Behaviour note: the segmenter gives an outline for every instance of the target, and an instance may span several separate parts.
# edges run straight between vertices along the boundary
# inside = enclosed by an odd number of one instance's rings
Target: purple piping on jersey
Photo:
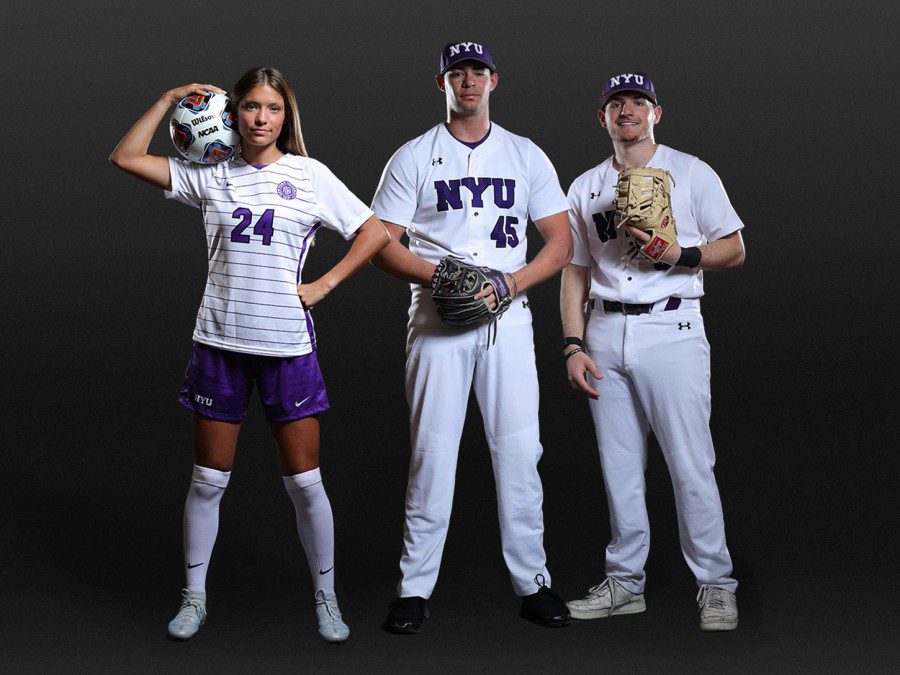
[[[299,285],[300,279],[301,271],[308,242],[320,226],[320,223],[316,223],[310,230],[304,238],[302,244],[298,265],[296,278]],[[304,312],[306,321],[307,332],[311,342],[312,350],[316,351],[317,347],[316,342],[313,323],[309,311],[304,308]]]
[[[492,126],[490,127],[488,131],[483,138],[478,141],[474,142],[469,142],[463,141],[457,138],[450,132],[449,127],[445,124],[447,128],[448,133],[456,140],[462,144],[467,146],[472,149],[476,148],[486,140],[489,136],[491,132]]]
[[[265,164],[251,164],[255,169],[260,170],[265,167],[269,165]]]

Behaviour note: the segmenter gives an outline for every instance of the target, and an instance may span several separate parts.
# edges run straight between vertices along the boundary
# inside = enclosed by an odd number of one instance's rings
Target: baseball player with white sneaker
[[[654,128],[662,114],[651,78],[642,73],[628,73],[607,79],[600,97],[599,121],[610,135],[615,154],[574,180],[568,195],[575,253],[562,278],[561,311],[565,334],[564,349],[570,385],[589,396],[610,511],[612,539],[606,551],[606,580],[590,589],[587,597],[567,603],[573,618],[586,619],[644,611],[645,562],[649,551],[649,525],[645,501],[645,477],[648,432],[652,428],[660,444],[673,482],[683,554],[698,583],[701,630],[732,630],[738,622],[731,558],[726,546],[722,509],[713,470],[715,458],[710,430],[710,354],[699,303],[703,292],[703,270],[723,270],[739,267],[745,258],[740,222],[715,171],[698,158],[655,143]],[[634,167],[650,167],[670,172],[671,206],[677,230],[677,240],[658,261],[629,253],[651,238],[644,231],[628,226],[617,230],[615,196],[618,172]],[[585,327],[585,305],[591,308]]]
[[[564,626],[570,621],[565,604],[551,590],[543,544],[542,485],[536,466],[542,453],[538,423],[538,389],[531,314],[524,291],[560,271],[572,257],[567,202],[548,157],[532,141],[508,132],[489,119],[488,100],[499,79],[489,51],[478,43],[462,42],[445,46],[435,82],[446,97],[447,120],[402,146],[389,161],[371,206],[395,238],[372,262],[389,274],[411,282],[412,294],[408,328],[406,378],[412,441],[400,583],[383,628],[394,633],[416,633],[427,611],[426,602],[435,586],[450,518],[460,437],[473,384],[482,414],[495,475],[503,552],[516,594],[523,598],[521,616],[543,626]],[[490,322],[457,329],[442,323],[432,302],[431,283],[438,260],[451,254],[472,265],[490,267],[504,273],[514,299],[498,325],[493,344]],[[545,242],[533,261],[526,264],[526,227],[530,216]],[[483,290],[485,302],[494,307],[495,296]],[[399,243],[403,235],[409,236],[409,249]]]

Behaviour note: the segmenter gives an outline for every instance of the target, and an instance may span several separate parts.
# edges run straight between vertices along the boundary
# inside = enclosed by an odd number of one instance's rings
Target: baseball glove
[[[627,168],[619,173],[616,188],[616,212],[618,217],[617,228],[630,225],[646,232],[651,237],[645,244],[636,240],[634,251],[627,256],[630,260],[640,253],[656,263],[677,239],[677,233],[670,200],[670,174],[664,170],[645,167]]]
[[[448,256],[440,260],[435,270],[432,280],[432,297],[438,314],[443,322],[451,326],[460,327],[475,324],[487,319],[496,321],[511,304],[513,297],[510,287],[503,272],[487,267],[477,267],[469,265],[456,258]],[[496,300],[494,308],[490,309],[484,299],[475,299],[476,295],[488,287],[492,287]]]

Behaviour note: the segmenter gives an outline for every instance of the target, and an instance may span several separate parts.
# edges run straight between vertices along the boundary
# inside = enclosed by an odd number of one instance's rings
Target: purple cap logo
[[[615,93],[626,91],[639,92],[646,96],[649,100],[655,104],[657,103],[657,98],[654,86],[649,76],[644,73],[626,73],[612,77],[604,83],[601,95],[600,104],[601,109],[605,108],[607,102]]]
[[[481,62],[493,71],[497,70],[486,47],[480,44],[471,42],[448,43],[443,49],[440,60],[440,67],[439,74],[442,75],[453,66],[458,63],[465,60],[475,60]]]
[[[293,184],[287,181],[283,181],[277,185],[277,193],[282,199],[289,200],[293,200],[297,194],[297,189]]]

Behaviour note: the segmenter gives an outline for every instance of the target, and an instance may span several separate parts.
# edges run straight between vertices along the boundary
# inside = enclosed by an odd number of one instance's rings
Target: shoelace
[[[185,620],[192,614],[198,618],[205,609],[202,601],[191,596],[187,591],[182,591],[182,603],[176,619]]]
[[[699,610],[702,612],[704,608],[708,608],[714,611],[722,613],[727,612],[727,605],[725,601],[724,595],[721,589],[707,586],[702,586],[699,591],[697,596],[697,600],[699,604]]]
[[[534,582],[539,586],[539,592],[544,592],[550,595],[558,601],[563,602],[562,598],[554,591],[550,587],[546,586],[546,577],[541,573],[537,573],[534,578]]]
[[[322,599],[317,602],[317,606],[323,606],[331,622],[334,623],[341,621],[341,614],[337,606],[336,600],[332,600],[323,594],[321,597]]]
[[[595,596],[600,597],[608,593],[612,593],[611,585],[609,577],[600,584],[594,586],[589,589],[588,593]]]
[[[610,610],[609,608],[610,615],[617,607],[615,593],[611,578],[606,578],[602,583],[589,589],[589,595],[593,595],[598,598],[602,597],[608,593],[610,597]]]

